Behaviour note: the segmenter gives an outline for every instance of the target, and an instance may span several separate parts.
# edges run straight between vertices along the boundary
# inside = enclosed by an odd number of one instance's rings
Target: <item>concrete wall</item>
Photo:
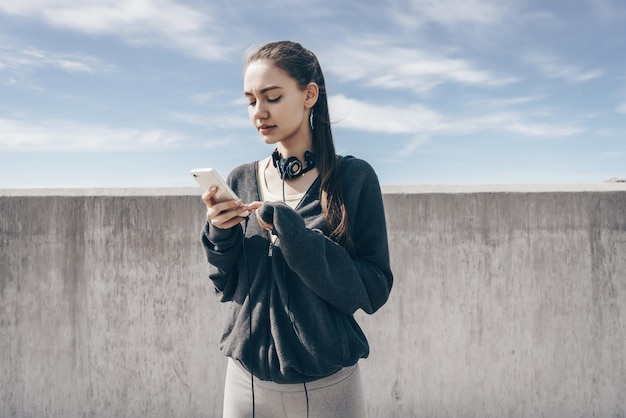
[[[369,359],[361,361],[371,417],[626,417],[626,184],[592,186],[385,187],[385,196],[395,283],[389,303],[373,316],[358,315],[373,348]],[[0,417],[219,417],[225,362],[217,348],[226,306],[219,303],[206,276],[205,256],[198,240],[205,213],[196,189],[124,190],[0,190]]]

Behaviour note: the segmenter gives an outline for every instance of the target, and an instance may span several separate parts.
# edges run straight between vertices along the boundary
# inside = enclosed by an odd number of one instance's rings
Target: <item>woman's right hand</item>
[[[213,199],[217,191],[217,187],[213,187],[202,195],[202,199],[207,207],[207,211],[206,216],[209,223],[214,226],[221,229],[229,229],[240,223],[242,220],[250,215],[250,210],[240,199],[217,203]]]

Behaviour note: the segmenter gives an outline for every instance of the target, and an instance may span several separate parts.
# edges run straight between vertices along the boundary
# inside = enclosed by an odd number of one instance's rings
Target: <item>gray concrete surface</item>
[[[361,362],[372,417],[626,417],[626,184],[501,186],[384,186],[395,285],[389,303],[373,316],[357,315],[371,341],[371,357]],[[217,346],[226,307],[218,302],[206,277],[205,257],[198,240],[205,212],[196,189],[106,189],[98,190],[0,190],[0,417],[219,417],[225,364]]]

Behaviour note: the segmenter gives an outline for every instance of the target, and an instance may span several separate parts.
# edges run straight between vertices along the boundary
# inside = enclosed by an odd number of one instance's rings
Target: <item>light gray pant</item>
[[[304,384],[280,384],[254,379],[254,418],[288,418],[295,417],[300,418],[307,417],[307,405],[310,418],[362,418],[367,417],[364,393],[358,363],[354,366],[344,368],[332,375],[306,384],[306,390]],[[235,418],[252,417],[252,393],[251,376],[239,363],[229,358],[225,386],[223,418]]]

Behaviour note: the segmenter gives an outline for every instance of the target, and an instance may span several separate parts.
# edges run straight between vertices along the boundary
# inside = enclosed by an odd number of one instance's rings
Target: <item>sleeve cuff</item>
[[[205,236],[211,243],[216,244],[223,244],[227,242],[232,241],[236,234],[237,226],[227,229],[221,229],[216,227],[212,225],[207,221],[205,225],[204,232]]]

